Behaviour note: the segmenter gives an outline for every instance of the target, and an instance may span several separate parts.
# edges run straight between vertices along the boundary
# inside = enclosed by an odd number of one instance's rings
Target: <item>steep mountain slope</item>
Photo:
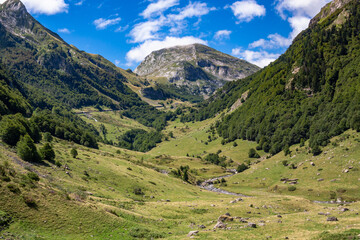
[[[199,120],[211,117],[227,108],[235,111],[225,116],[222,122],[217,123],[217,129],[220,135],[228,141],[241,138],[259,142],[258,148],[274,154],[293,144],[298,143],[310,138],[310,146],[314,154],[320,153],[319,146],[325,146],[329,141],[330,137],[337,135],[349,128],[360,130],[360,79],[359,75],[360,55],[360,5],[358,0],[336,0],[325,7],[319,15],[312,22],[311,26],[297,37],[286,53],[269,66],[244,80],[227,84],[218,94],[199,107],[199,111],[183,117],[183,121]]]
[[[100,56],[89,54],[79,50],[63,41],[59,36],[44,27],[34,19],[31,15],[27,13],[25,6],[18,0],[8,0],[0,6],[0,62],[7,67],[14,79],[18,82],[21,87],[20,91],[26,96],[35,107],[51,107],[58,104],[65,104],[71,107],[80,107],[98,104],[107,106],[113,108],[125,108],[135,105],[140,105],[142,104],[138,96],[125,85],[126,79],[114,65]]]
[[[188,90],[194,94],[210,95],[218,88],[224,85],[225,81],[231,81],[243,78],[250,75],[259,70],[258,67],[245,61],[220,52],[206,46],[199,44],[184,46],[179,46],[155,51],[148,56],[135,70],[138,75],[153,79],[160,78],[165,79],[170,83],[178,87],[185,86]]]

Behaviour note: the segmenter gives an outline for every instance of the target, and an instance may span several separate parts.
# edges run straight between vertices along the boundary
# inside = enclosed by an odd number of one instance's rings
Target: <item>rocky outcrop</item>
[[[353,0],[333,0],[333,1],[329,3],[321,9],[320,13],[315,16],[310,22],[309,26],[312,27],[318,23],[319,21],[328,17],[337,11],[337,10],[342,8],[347,4]]]
[[[178,86],[187,86],[193,94],[209,95],[229,81],[245,78],[260,69],[260,68],[243,60],[228,55],[206,46],[199,44],[192,44],[194,45],[180,46],[155,51],[145,58],[145,60],[136,68],[134,72],[141,76],[149,77],[153,79],[160,78],[166,78],[169,83]]]

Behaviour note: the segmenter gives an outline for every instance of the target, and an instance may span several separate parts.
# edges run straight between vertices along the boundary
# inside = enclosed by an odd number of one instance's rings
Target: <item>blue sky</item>
[[[263,67],[267,65],[285,51],[293,39],[299,32],[307,27],[310,19],[330,0],[244,0],[240,1],[230,0],[132,0],[22,0],[25,5],[32,15],[46,27],[59,34],[64,40],[80,49],[90,53],[100,54],[122,68],[135,68],[152,51],[167,47],[197,43],[202,43],[226,53],[246,60]]]

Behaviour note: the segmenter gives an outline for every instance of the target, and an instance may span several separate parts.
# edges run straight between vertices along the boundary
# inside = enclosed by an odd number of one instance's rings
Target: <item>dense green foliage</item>
[[[170,120],[174,120],[176,115],[171,112],[164,113],[164,112],[157,111],[154,107],[151,107],[146,105],[142,105],[140,106],[134,106],[126,110],[123,114],[125,116],[134,119],[145,126],[152,127],[159,131],[163,129],[166,125],[166,122]]]
[[[217,154],[213,153],[211,153],[207,155],[204,159],[209,162],[213,164],[218,165],[223,167],[227,167],[225,166],[227,165],[225,161],[226,161],[226,157],[221,157],[216,153]]]
[[[197,102],[201,102],[203,99],[203,97],[197,95],[191,94],[191,93],[187,88],[182,86],[178,87],[168,84],[162,84],[158,83],[153,87],[149,87],[142,90],[143,95],[148,98],[155,100],[165,100],[169,98],[178,99],[184,101],[188,101],[193,103]]]
[[[222,121],[217,124],[218,133],[229,142],[238,139],[245,139],[259,142],[258,148],[273,154],[277,153],[286,147],[296,143],[300,143],[301,139],[310,139],[310,147],[316,150],[320,147],[328,144],[330,137],[340,134],[350,127],[359,130],[360,94],[360,68],[360,5],[355,1],[346,6],[349,16],[345,22],[337,26],[333,23],[341,11],[340,9],[331,16],[301,33],[294,41],[291,47],[278,60],[259,72],[243,80],[228,84],[207,102],[202,104],[199,108],[208,103],[208,107],[198,110],[194,110],[189,114],[182,117],[182,121],[202,120],[213,116],[217,113],[230,107],[245,92],[249,90],[249,96],[240,108],[233,113],[224,117]]]
[[[55,152],[52,147],[49,143],[45,143],[45,144],[40,150],[41,155],[43,159],[47,160],[52,161],[55,159]]]
[[[142,152],[146,152],[150,150],[155,147],[157,143],[161,142],[162,136],[161,132],[156,131],[148,132],[144,130],[140,129],[135,129],[128,131],[123,135],[119,137],[118,138],[119,141],[118,146],[124,148],[131,150],[139,151]]]
[[[98,148],[97,140],[99,139],[99,134],[95,128],[91,125],[89,125],[77,116],[73,114],[65,109],[61,108],[53,108],[53,111],[47,110],[41,110],[35,111],[31,119],[38,125],[42,132],[50,132],[52,135],[62,139],[68,140],[85,146],[94,148]]]
[[[239,165],[238,166],[236,170],[239,174],[240,173],[248,169],[250,167],[243,163]]]
[[[7,115],[2,118],[0,122],[0,136],[2,140],[6,143],[10,145],[15,146],[20,139],[20,137],[29,134],[33,140],[33,141],[38,142],[41,140],[41,136],[40,131],[37,125],[34,121],[29,121],[23,117],[19,112],[18,114],[12,115]]]
[[[42,159],[41,158],[33,141],[29,135],[24,135],[26,136],[21,137],[20,141],[17,144],[17,154],[24,160],[30,162],[38,162]]]
[[[255,149],[251,148],[248,153],[249,158],[260,158],[260,155],[257,153]]]
[[[31,107],[27,100],[22,96],[20,92],[15,89],[10,87],[10,86],[14,84],[14,81],[9,80],[9,79],[6,72],[4,71],[2,66],[0,64],[0,116],[2,115],[14,113],[21,113],[25,115],[29,115],[31,112]]]

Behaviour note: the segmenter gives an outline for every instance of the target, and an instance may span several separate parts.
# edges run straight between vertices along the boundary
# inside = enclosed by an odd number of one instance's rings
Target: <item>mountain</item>
[[[157,118],[164,119],[162,113],[141,100],[139,96],[127,86],[131,84],[129,78],[137,76],[119,68],[101,56],[87,53],[65,42],[60,36],[43,26],[30,15],[20,0],[8,0],[0,6],[0,63],[7,73],[7,78],[13,80],[11,87],[20,93],[34,108],[49,109],[59,106],[70,108],[78,108],[99,105],[114,109],[122,109],[125,116],[135,119],[148,126],[159,128],[165,125],[165,120],[159,120],[154,123]]]
[[[260,69],[260,68],[243,60],[228,55],[206,46],[199,44],[192,44],[194,45],[180,46],[158,50],[153,52],[145,58],[145,60],[136,68],[134,72],[141,76],[160,81],[164,79],[173,85],[180,87],[185,86],[192,94],[211,95],[217,89],[224,85],[227,81],[231,81],[243,78],[252,74]]]
[[[327,145],[331,137],[339,134],[350,128],[360,130],[360,31],[360,5],[358,0],[335,0],[323,8],[322,12],[313,19],[309,27],[297,36],[288,50],[273,63],[246,79],[228,84],[214,96],[204,103],[198,106],[199,110],[182,117],[182,121],[202,120],[227,110],[227,114],[216,125],[218,133],[228,142],[239,138],[259,142],[258,148],[274,154],[294,144],[310,139],[310,146],[314,154],[319,154],[321,146]]]

